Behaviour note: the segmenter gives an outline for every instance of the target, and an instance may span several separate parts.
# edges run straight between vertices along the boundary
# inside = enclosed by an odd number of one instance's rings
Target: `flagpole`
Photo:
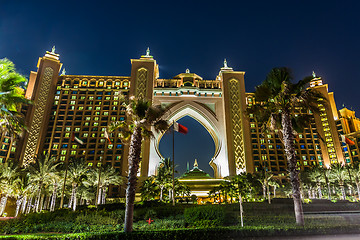
[[[174,146],[175,146],[174,142],[175,138],[174,135],[175,137],[175,122],[173,119],[173,153],[172,160],[173,158],[172,166],[173,164],[172,169],[172,190],[173,206],[175,206],[175,188],[174,173],[174,154],[175,156],[174,152],[175,148]]]

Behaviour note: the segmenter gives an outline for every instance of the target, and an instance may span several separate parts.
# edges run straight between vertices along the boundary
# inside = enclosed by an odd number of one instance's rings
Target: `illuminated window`
[[[112,149],[113,147],[112,143],[111,145],[110,143],[108,146],[109,149]]]
[[[78,132],[80,131],[80,128],[75,128],[75,131]]]
[[[54,105],[58,105],[58,102],[60,101],[56,101],[55,100]]]
[[[61,150],[61,155],[66,155],[67,151],[68,150]]]
[[[92,100],[95,98],[93,96],[88,96],[90,97],[87,99]]]
[[[74,149],[72,152],[71,150],[71,155],[76,155],[76,151]]]
[[[59,96],[54,96],[56,97],[54,98],[58,100],[59,98]]]
[[[267,160],[267,156],[264,156],[263,154],[262,159],[263,160]]]
[[[96,107],[95,110],[101,110],[101,107]]]
[[[104,82],[103,81],[99,81],[98,83],[98,87],[99,85],[100,87],[104,85]]]
[[[78,110],[83,110],[84,108],[85,107],[82,106],[78,107]]]
[[[16,147],[11,147],[11,152],[15,152],[16,151]]]
[[[70,133],[65,133],[65,137],[69,137],[70,135]]]
[[[65,156],[60,156],[60,161],[65,161]]]
[[[103,115],[107,116],[108,114],[109,116],[109,112],[103,112]]]
[[[88,137],[88,133],[84,133],[83,136],[84,137]]]
[[[89,162],[88,165],[89,167],[93,166],[93,163]]]
[[[66,127],[65,130],[67,131],[71,131],[71,128],[70,127]]]
[[[53,149],[58,149],[58,144],[53,144]]]
[[[76,99],[76,96],[72,96],[71,99]]]
[[[72,147],[73,149],[77,149],[78,144],[77,146],[77,144],[73,144]]]

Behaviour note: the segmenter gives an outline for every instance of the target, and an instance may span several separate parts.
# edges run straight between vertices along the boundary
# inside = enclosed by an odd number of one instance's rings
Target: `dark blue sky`
[[[357,111],[359,116],[360,106],[358,98],[360,73],[360,22],[359,11],[360,3],[356,1],[229,1],[90,1],[38,1],[0,0],[0,58],[6,57],[13,61],[21,73],[28,75],[31,70],[36,70],[37,59],[55,45],[68,74],[115,75],[130,75],[130,58],[139,58],[149,46],[151,53],[160,65],[160,78],[171,78],[187,68],[206,79],[215,79],[225,57],[228,64],[236,70],[246,71],[245,80],[246,90],[250,92],[263,80],[272,67],[285,66],[292,68],[297,80],[309,74],[314,70],[329,84],[329,90],[335,92],[335,100],[339,108],[342,104]]]

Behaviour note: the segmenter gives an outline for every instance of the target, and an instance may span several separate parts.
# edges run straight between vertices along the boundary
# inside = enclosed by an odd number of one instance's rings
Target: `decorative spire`
[[[186,73],[190,73],[190,71],[187,67],[186,72]]]
[[[146,57],[150,57],[150,51],[149,46],[146,51]]]
[[[52,48],[52,49],[51,53],[55,54],[55,44]]]
[[[316,78],[316,74],[313,70],[312,73],[313,78]]]
[[[198,168],[197,158],[196,160],[195,158],[194,167],[194,168]]]
[[[66,75],[66,72],[65,67],[62,69],[61,76]]]
[[[225,58],[223,63],[223,67],[220,69],[223,71],[233,71],[233,69],[232,68],[228,66],[226,58]]]
[[[189,162],[187,162],[187,172],[189,172],[190,171],[189,166]]]

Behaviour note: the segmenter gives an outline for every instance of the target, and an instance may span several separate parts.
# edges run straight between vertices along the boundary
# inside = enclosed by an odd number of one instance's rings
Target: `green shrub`
[[[200,206],[196,207],[190,208],[185,209],[184,215],[185,221],[185,222],[191,226],[198,226],[195,224],[199,224],[206,225],[206,227],[213,226],[219,226],[224,225],[225,221],[225,217],[226,215],[224,210],[225,209],[220,206]]]

